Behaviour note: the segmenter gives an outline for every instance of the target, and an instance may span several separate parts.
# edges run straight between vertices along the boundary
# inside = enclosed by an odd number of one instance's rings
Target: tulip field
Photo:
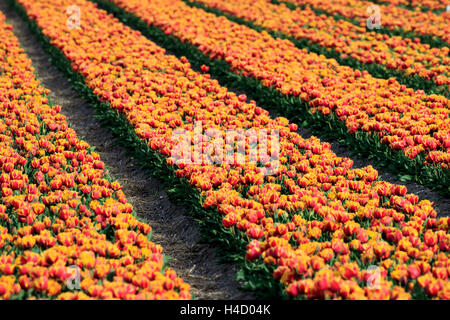
[[[450,208],[426,197],[432,193],[450,199],[450,16],[444,0],[411,1],[300,0],[7,0],[9,6],[18,14],[55,65],[96,112],[96,116],[139,161],[148,173],[170,186],[167,191],[171,201],[183,205],[201,226],[201,230],[225,261],[239,266],[236,276],[242,290],[267,299],[429,299],[450,300]],[[0,298],[7,300],[36,299],[114,299],[187,300],[196,298],[189,283],[170,265],[164,245],[153,239],[153,228],[137,213],[117,179],[110,175],[95,146],[81,140],[36,74],[33,61],[27,56],[5,13],[0,12]],[[428,192],[410,192],[404,184],[382,178],[381,170],[394,174]],[[352,158],[338,155],[331,142],[340,144],[353,152]],[[373,28],[372,13],[379,11],[380,26]],[[357,156],[372,165],[355,166]],[[313,137],[302,136],[302,127],[312,131]],[[230,131],[235,135],[228,144]]]

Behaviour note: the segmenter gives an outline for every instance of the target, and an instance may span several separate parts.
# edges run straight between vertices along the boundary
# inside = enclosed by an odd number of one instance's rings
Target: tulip
[[[254,226],[255,227],[250,227],[247,231],[247,235],[251,238],[255,239],[259,239],[264,236],[264,232],[263,231],[260,227]]]
[[[408,268],[408,274],[409,278],[414,279],[418,278],[421,274],[420,269],[415,265],[410,265]]]
[[[424,241],[427,246],[434,246],[437,242],[437,237],[433,232],[429,230],[424,235]]]
[[[239,101],[241,102],[245,102],[247,100],[247,96],[244,94],[242,94],[238,96]]]

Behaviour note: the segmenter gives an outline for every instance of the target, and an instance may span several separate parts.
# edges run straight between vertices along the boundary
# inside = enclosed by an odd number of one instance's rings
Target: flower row
[[[107,179],[104,164],[86,142],[78,139],[73,129],[69,128],[59,106],[50,106],[46,95],[50,92],[41,86],[35,76],[31,62],[20,47],[18,40],[11,31],[12,27],[5,23],[5,16],[0,12],[0,178],[1,187],[0,208],[0,299],[35,298],[80,299],[190,299],[189,286],[169,268],[163,270],[162,247],[149,241],[151,227],[137,219],[118,182]]]
[[[423,91],[409,89],[392,79],[386,80],[374,78],[367,73],[337,64],[335,60],[329,59],[297,48],[289,41],[273,38],[265,32],[260,33],[252,29],[199,9],[190,7],[181,1],[148,0],[144,1],[122,0],[110,0],[119,6],[133,13],[147,23],[161,28],[165,32],[193,45],[213,59],[221,59],[228,62],[234,72],[259,79],[264,86],[273,87],[283,94],[298,97],[307,102],[313,112],[319,112],[326,116],[336,115],[345,123],[350,134],[360,131],[378,134],[382,142],[394,150],[400,150],[408,157],[413,159],[420,154],[426,155],[426,163],[438,164],[447,171],[450,164],[450,141],[448,112],[449,100],[442,96],[432,95],[425,95]]]
[[[408,76],[417,75],[425,79],[433,81],[437,85],[450,89],[450,67],[449,48],[432,48],[427,44],[422,44],[419,39],[413,40],[396,36],[390,36],[365,29],[365,27],[357,26],[347,21],[339,20],[323,15],[316,15],[310,8],[290,10],[285,4],[276,5],[269,3],[265,0],[228,1],[224,0],[191,0],[192,2],[201,3],[220,10],[251,22],[268,30],[282,33],[296,39],[306,39],[323,47],[337,52],[341,58],[352,58],[364,64],[379,64],[388,69],[395,70]]]
[[[368,10],[368,8],[376,5],[379,9],[380,21],[382,27],[392,30],[400,29],[404,32],[412,32],[419,35],[428,35],[438,37],[448,44],[450,44],[450,27],[448,20],[450,16],[450,12],[443,12],[440,14],[433,13],[432,11],[424,12],[417,10],[410,10],[392,5],[384,5],[369,1],[359,0],[336,0],[332,1],[322,0],[289,0],[287,1],[299,5],[308,5],[318,9],[323,10],[331,14],[336,14],[351,19],[357,19],[362,27],[366,26],[367,19],[377,13],[378,11]],[[272,0],[265,0],[269,2]]]
[[[58,48],[84,78],[87,86],[113,109],[121,112],[135,129],[135,134],[147,142],[151,149],[165,156],[168,164],[172,165],[178,177],[184,177],[192,187],[202,190],[202,205],[205,210],[215,209],[221,215],[223,227],[234,229],[234,236],[242,235],[248,244],[247,259],[276,265],[274,277],[282,282],[289,294],[314,297],[320,288],[320,278],[326,270],[341,287],[326,297],[359,298],[410,298],[413,291],[410,285],[396,280],[396,272],[389,268],[403,268],[423,262],[424,268],[419,270],[426,279],[417,283],[430,296],[446,299],[449,293],[448,283],[442,277],[447,276],[449,241],[447,218],[439,219],[430,202],[408,193],[404,186],[394,185],[378,180],[378,172],[371,167],[352,169],[353,162],[349,159],[337,157],[330,149],[330,144],[320,142],[317,138],[304,139],[296,133],[298,127],[283,118],[272,119],[267,112],[253,102],[247,103],[245,95],[236,96],[207,75],[192,70],[186,58],[175,58],[137,32],[123,25],[90,2],[83,0],[17,0],[54,46]],[[279,131],[279,141],[270,139],[271,144],[279,142],[278,158],[262,167],[252,163],[193,164],[174,160],[173,152],[183,141],[190,145],[197,140],[198,150],[194,145],[192,158],[201,157],[198,152],[211,147],[206,139],[194,137],[199,120],[203,132],[213,128],[224,136],[227,130],[269,129]],[[64,8],[69,5],[78,5],[84,13],[81,28],[70,30],[65,26],[66,16]],[[369,263],[377,264],[382,270],[380,277],[381,288],[372,292],[362,280]],[[297,282],[301,279],[312,282],[306,293]],[[264,174],[276,161],[279,167],[275,174]],[[255,143],[254,136],[241,137],[246,144]],[[250,149],[240,145],[248,159]],[[411,275],[401,276],[411,282]],[[176,135],[181,128],[185,135]]]

